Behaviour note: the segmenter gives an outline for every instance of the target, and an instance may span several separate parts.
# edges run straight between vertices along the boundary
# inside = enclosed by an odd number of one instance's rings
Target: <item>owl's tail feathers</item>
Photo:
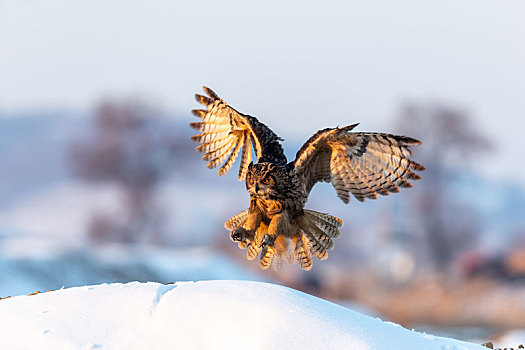
[[[256,231],[255,236],[238,242],[239,248],[243,249],[247,249],[246,256],[248,260],[254,260],[260,255],[260,267],[265,270],[272,266],[278,270],[283,261],[291,263],[296,259],[303,270],[310,270],[312,266],[312,256],[319,260],[325,260],[328,255],[327,251],[334,248],[333,238],[337,238],[340,234],[339,227],[343,226],[343,221],[335,216],[310,210],[303,210],[303,214],[295,217],[295,222],[297,225],[297,232],[292,238],[292,246],[289,243],[290,236],[278,235],[272,247],[261,247],[261,242],[262,238],[268,231],[268,226],[262,222]],[[231,231],[244,225],[248,217],[248,211],[245,210],[227,220],[224,225],[227,230]]]
[[[311,269],[313,263],[312,261],[311,250],[308,245],[308,240],[304,234],[297,234],[291,239],[295,244],[294,249],[295,257],[298,263],[302,269],[307,271]]]
[[[304,213],[303,218],[309,222],[309,223],[313,223],[321,229],[325,233],[329,236],[333,238],[337,238],[340,234],[339,227],[343,226],[344,223],[342,219],[336,217],[328,214],[314,211],[305,209],[303,211]]]
[[[260,256],[260,265],[261,269],[265,270],[269,268],[271,266],[272,262],[274,259],[274,251],[266,246],[264,248],[263,246]]]
[[[308,210],[304,210],[304,214],[295,219],[303,234],[296,239],[295,252],[296,258],[302,269],[309,270],[312,264],[312,255],[319,260],[325,260],[328,256],[328,250],[334,249],[334,244],[332,238],[337,238],[340,234],[339,227],[343,226],[343,221],[336,217],[323,213]]]
[[[224,227],[229,231],[231,231],[239,226],[240,226],[245,223],[248,217],[248,210],[245,210],[241,212],[230,218],[224,223]]]
[[[282,235],[278,235],[276,238],[272,247],[265,247],[262,252],[261,253],[261,261],[260,265],[262,269],[267,269],[271,265],[273,269],[279,271],[283,263],[283,262],[292,263],[294,260],[294,256],[292,251],[290,251],[289,246],[290,239]],[[267,248],[268,252],[267,253],[264,249]]]
[[[254,260],[258,255],[261,249],[258,245],[251,243],[249,243],[247,247],[248,247],[248,249],[246,253],[246,256],[248,260]]]
[[[283,235],[278,235],[275,239],[273,245],[269,246],[263,246],[262,249],[260,244],[263,236],[268,232],[268,226],[263,223],[262,222],[260,226],[257,230],[255,242],[259,248],[257,248],[260,253],[260,265],[261,269],[266,270],[271,266],[275,270],[280,270],[282,265],[283,261],[289,262],[289,263],[293,262],[293,257],[289,250],[289,239]]]

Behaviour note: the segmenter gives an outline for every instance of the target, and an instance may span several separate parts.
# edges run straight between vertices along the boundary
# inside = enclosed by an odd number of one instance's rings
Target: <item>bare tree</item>
[[[402,108],[396,124],[400,126],[402,131],[423,141],[422,146],[417,149],[418,154],[416,158],[427,167],[426,171],[421,182],[416,188],[418,207],[422,217],[423,230],[436,267],[446,266],[459,252],[475,242],[478,229],[474,213],[471,208],[458,202],[456,196],[448,190],[448,183],[454,174],[454,169],[461,171],[475,155],[491,148],[490,142],[481,132],[477,130],[466,112],[460,109],[438,104],[430,105],[407,104]]]
[[[74,173],[86,180],[97,182],[110,182],[118,186],[123,194],[124,217],[120,218],[111,217],[104,213],[97,213],[92,219],[89,229],[89,236],[96,241],[118,241],[127,243],[145,241],[162,242],[164,238],[162,230],[162,212],[156,200],[156,191],[159,183],[176,161],[178,152],[177,135],[171,128],[167,128],[161,117],[161,113],[145,103],[131,99],[123,102],[107,100],[98,105],[93,116],[93,130],[91,138],[73,143],[69,155]]]

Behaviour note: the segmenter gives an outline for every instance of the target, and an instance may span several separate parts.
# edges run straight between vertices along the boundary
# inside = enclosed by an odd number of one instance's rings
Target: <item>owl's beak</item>
[[[255,193],[258,193],[259,192],[259,188],[258,184],[255,184]]]

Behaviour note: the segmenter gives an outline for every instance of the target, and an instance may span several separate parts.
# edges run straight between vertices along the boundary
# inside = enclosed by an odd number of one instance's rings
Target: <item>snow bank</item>
[[[398,325],[363,315],[324,300],[281,286],[260,282],[238,281],[202,281],[167,285],[152,283],[107,284],[66,289],[32,296],[21,296],[0,300],[0,349],[127,349],[323,349],[382,350],[387,349],[442,350],[485,349],[480,346],[451,339],[436,337],[407,330]]]

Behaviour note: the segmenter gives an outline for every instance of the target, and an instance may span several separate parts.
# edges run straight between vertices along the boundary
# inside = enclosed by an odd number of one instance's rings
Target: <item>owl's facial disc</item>
[[[274,186],[275,188],[276,181],[275,177],[271,173],[272,167],[268,164],[261,163],[263,164],[256,164],[249,168],[246,180],[246,187],[250,194],[256,197],[261,198],[267,198],[271,196],[275,191]]]
[[[261,179],[257,179],[256,181],[255,188],[255,193],[258,197],[263,198],[267,197],[273,193],[274,192],[275,178],[271,175],[269,175]]]

